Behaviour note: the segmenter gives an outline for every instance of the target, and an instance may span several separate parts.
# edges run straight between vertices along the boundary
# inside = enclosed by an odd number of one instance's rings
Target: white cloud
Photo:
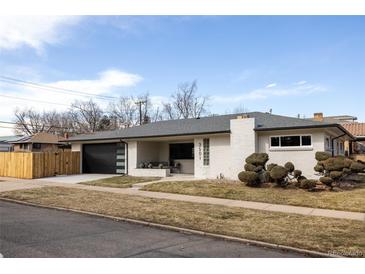
[[[13,119],[13,113],[16,108],[31,108],[38,111],[51,110],[63,111],[67,110],[69,105],[76,100],[87,100],[91,97],[47,91],[43,89],[14,85],[2,82],[0,82],[0,94],[25,98],[33,100],[52,102],[62,105],[47,104],[31,101],[18,100],[2,97],[0,97],[1,106],[0,111],[0,121],[2,120],[9,121]],[[107,95],[117,97],[123,94],[124,88],[133,87],[144,79],[139,75],[126,72],[115,69],[111,69],[100,72],[95,79],[68,80],[53,82],[37,82],[41,84],[90,93],[97,95]],[[105,108],[110,101],[94,99],[96,101]],[[6,129],[0,128],[0,135],[3,135],[11,133],[11,129]],[[27,80],[32,81],[33,79],[27,78]],[[25,77],[18,77],[23,79]]]
[[[75,24],[80,20],[80,17],[70,16],[5,16],[0,18],[0,50],[9,50],[16,49],[22,46],[27,46],[36,49],[38,53],[42,52],[46,44],[54,44],[59,43],[66,37],[65,26],[66,28]]]
[[[74,90],[79,91],[84,91],[90,93],[97,94],[101,94],[110,92],[113,88],[124,87],[129,87],[134,86],[138,83],[143,79],[140,75],[134,74],[129,73],[114,69],[110,69],[99,73],[99,78],[91,80],[71,80],[59,81],[51,83],[47,83],[48,85],[55,86],[62,88]]]
[[[307,83],[307,81],[301,80],[303,81],[299,81],[294,84],[298,85],[303,85]]]
[[[277,86],[277,84],[276,83],[273,83],[269,84],[265,87],[267,88],[271,88]]]
[[[261,100],[268,99],[273,97],[294,96],[304,96],[320,92],[326,91],[326,88],[320,85],[312,85],[304,83],[301,85],[296,85],[296,84],[289,86],[285,87],[281,87],[276,85],[271,84],[263,88],[258,89],[244,93],[240,95],[232,96],[212,96],[213,101],[230,102],[237,102],[245,100]]]

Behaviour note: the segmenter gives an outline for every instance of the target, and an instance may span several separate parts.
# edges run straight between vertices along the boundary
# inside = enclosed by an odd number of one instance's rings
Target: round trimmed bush
[[[239,181],[246,183],[246,185],[251,186],[258,186],[259,184],[259,178],[258,174],[252,171],[243,171],[238,174]]]
[[[329,175],[330,175],[331,178],[335,180],[341,177],[342,175],[343,177],[343,172],[341,171],[331,171]]]
[[[255,165],[246,163],[244,166],[245,171],[255,171],[256,166]]]
[[[263,172],[258,173],[258,177],[261,184],[268,183],[270,181],[270,177],[269,172],[265,171],[261,171]]]
[[[315,157],[316,160],[319,161],[324,161],[330,158],[331,156],[331,155],[325,152],[316,152]]]
[[[306,180],[302,180],[300,184],[300,187],[304,189],[311,189],[315,187],[317,182],[316,180],[310,179],[304,179]]]
[[[341,171],[346,167],[345,164],[345,158],[341,157],[333,157],[323,161],[323,163],[324,169],[328,171]]]
[[[320,182],[328,186],[332,187],[332,183],[335,181],[331,178],[329,177],[321,177],[319,180]]]
[[[354,162],[356,162],[351,159],[347,158],[344,159],[344,164],[345,168],[350,168],[351,164]]]
[[[291,162],[287,162],[284,166],[288,171],[289,173],[293,172],[295,168],[293,163]]]
[[[263,166],[259,165],[260,166],[256,166],[254,170],[256,172],[262,172],[260,171],[264,170]]]
[[[294,178],[298,178],[302,175],[302,171],[300,170],[294,170],[293,172]]]
[[[345,174],[348,175],[352,173],[351,169],[349,168],[345,168],[341,171]]]
[[[246,158],[246,163],[252,164],[256,166],[261,165],[261,166],[265,166],[265,165],[269,159],[269,157],[267,153],[254,153],[252,154]]]
[[[323,172],[324,170],[324,166],[318,163],[314,168],[315,171],[318,172]]]
[[[270,172],[270,177],[274,179],[275,180],[281,180],[285,178],[288,174],[288,170],[285,167],[281,166],[276,166],[272,168]]]
[[[269,171],[271,171],[273,167],[277,166],[278,165],[274,163],[270,163],[272,164],[267,165],[267,171],[271,172]]]
[[[365,164],[363,164],[359,162],[352,162],[352,164],[350,166],[351,171],[358,173],[361,172],[365,171]]]

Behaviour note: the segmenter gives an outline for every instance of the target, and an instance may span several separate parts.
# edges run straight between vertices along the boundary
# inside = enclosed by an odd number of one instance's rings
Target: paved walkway
[[[199,196],[194,196],[178,194],[157,192],[143,191],[138,188],[112,188],[108,187],[92,186],[77,184],[62,183],[48,182],[44,180],[26,180],[3,178],[0,177],[0,180],[7,180],[4,182],[0,182],[0,192],[23,189],[36,188],[47,186],[57,186],[99,191],[123,194],[141,196],[151,198],[164,199],[189,202],[227,206],[278,212],[299,214],[311,216],[319,216],[333,218],[347,219],[365,221],[365,213],[334,210],[285,205],[257,202],[225,199]]]

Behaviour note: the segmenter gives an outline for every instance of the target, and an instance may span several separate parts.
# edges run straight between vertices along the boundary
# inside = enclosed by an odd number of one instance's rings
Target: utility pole
[[[142,105],[146,104],[146,101],[144,100],[139,100],[136,102],[135,103],[139,108],[139,124],[142,125],[142,120],[143,122],[142,115]]]

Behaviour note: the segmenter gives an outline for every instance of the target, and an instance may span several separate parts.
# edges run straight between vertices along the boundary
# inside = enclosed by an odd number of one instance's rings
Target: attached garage
[[[82,173],[90,173],[113,174],[121,174],[125,173],[125,143],[101,143],[99,144],[84,144],[82,148],[82,155],[83,153],[82,162]]]

